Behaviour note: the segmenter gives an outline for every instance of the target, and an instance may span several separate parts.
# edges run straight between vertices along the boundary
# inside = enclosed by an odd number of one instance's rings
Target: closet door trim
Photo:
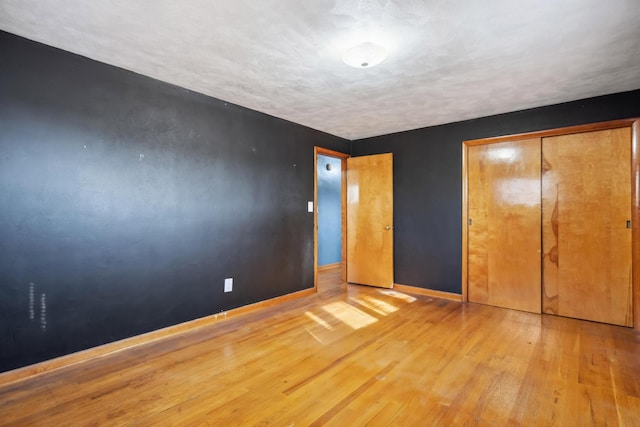
[[[631,127],[631,168],[630,172],[632,179],[632,204],[631,208],[632,230],[632,246],[633,326],[635,330],[640,331],[640,118],[634,118],[567,127],[510,135],[463,141],[462,146],[462,301],[468,302],[468,169],[468,146],[483,145],[530,138],[555,136],[626,127]]]
[[[627,127],[633,127],[636,122],[640,120],[640,118],[635,118],[631,119],[627,119],[603,122],[580,125],[523,133],[507,135],[485,138],[463,141],[463,145],[468,146],[489,144],[522,139],[526,139],[538,137],[542,138],[547,137],[602,130]]]
[[[631,183],[632,191],[632,195],[631,199],[632,203],[631,217],[632,221],[632,275],[633,291],[632,295],[633,305],[633,323],[635,331],[640,331],[640,119],[636,119],[632,124],[631,139],[631,168],[632,178]]]

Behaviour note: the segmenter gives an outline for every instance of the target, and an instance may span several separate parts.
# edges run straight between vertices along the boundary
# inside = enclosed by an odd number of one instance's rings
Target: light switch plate
[[[308,212],[311,213],[313,212],[313,201],[308,201]]]
[[[233,284],[233,278],[225,278],[224,285],[224,292],[232,292]]]

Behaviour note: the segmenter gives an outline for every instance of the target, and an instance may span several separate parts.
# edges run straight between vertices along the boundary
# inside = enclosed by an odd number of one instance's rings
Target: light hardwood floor
[[[318,425],[352,426],[363,425],[398,426],[501,425],[564,426],[611,425],[640,426],[640,335],[627,328],[472,304],[468,304],[340,283],[340,270],[321,272],[318,294],[238,317],[155,343],[101,358],[0,387],[0,425],[131,425],[150,426],[173,425],[254,425],[295,426]]]

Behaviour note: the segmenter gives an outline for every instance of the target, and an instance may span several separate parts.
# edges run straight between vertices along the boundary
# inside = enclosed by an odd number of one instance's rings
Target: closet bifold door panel
[[[543,243],[542,308],[545,313],[626,326],[633,326],[632,237],[631,128],[627,127],[542,138],[542,239]]]
[[[468,257],[467,268],[468,276],[467,289],[469,301],[537,313],[541,312],[541,218],[540,211],[541,138],[533,138],[468,147],[467,157],[468,193],[467,249]]]

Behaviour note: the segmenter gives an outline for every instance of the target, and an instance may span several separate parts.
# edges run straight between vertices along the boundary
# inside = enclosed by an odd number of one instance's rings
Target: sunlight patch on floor
[[[317,316],[311,312],[307,311],[306,313],[305,311],[305,316],[314,321],[325,328],[329,330],[333,330],[333,327],[327,322],[321,318]]]
[[[356,298],[351,296],[348,300],[354,303],[362,306],[370,310],[375,312],[380,315],[385,316],[388,314],[382,310],[374,305],[368,302],[360,297]]]
[[[366,308],[380,315],[385,316],[398,310],[398,308],[394,305],[370,296],[364,295],[356,297],[350,297],[349,300]]]
[[[409,295],[392,290],[386,289],[382,289],[378,291],[378,292],[385,295],[405,301],[411,303],[417,300],[417,299]]]
[[[354,329],[359,329],[370,325],[378,321],[378,319],[342,301],[338,301],[323,306],[322,309],[337,319]]]
[[[380,310],[386,315],[397,311],[400,308],[390,303],[368,295],[363,295],[362,298],[370,304],[376,307]]]

